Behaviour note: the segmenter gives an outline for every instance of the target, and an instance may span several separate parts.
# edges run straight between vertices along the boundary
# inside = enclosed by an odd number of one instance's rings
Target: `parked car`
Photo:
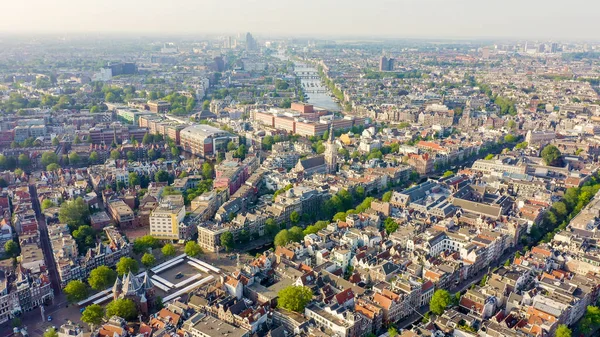
[[[48,322],[52,321],[52,317],[50,314],[47,318]]]

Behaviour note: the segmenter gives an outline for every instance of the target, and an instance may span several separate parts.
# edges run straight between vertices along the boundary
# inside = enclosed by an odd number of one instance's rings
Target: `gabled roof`
[[[336,295],[335,296],[336,300],[338,304],[342,305],[347,302],[353,299],[354,298],[354,294],[352,290],[353,289],[348,288],[341,292]]]

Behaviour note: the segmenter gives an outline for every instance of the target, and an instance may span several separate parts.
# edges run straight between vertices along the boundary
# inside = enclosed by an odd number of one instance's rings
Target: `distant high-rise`
[[[112,72],[112,76],[125,75],[129,75],[137,73],[137,67],[135,63],[131,62],[126,62],[122,63],[109,63],[108,68],[110,68]]]
[[[392,71],[394,67],[394,59],[385,57],[386,56],[382,56],[380,60],[379,69],[381,71]]]
[[[538,45],[538,53],[544,53],[545,51],[545,44],[542,43]]]
[[[490,51],[488,47],[483,47],[482,50],[482,58],[485,59],[489,59],[490,55]]]
[[[251,33],[248,32],[246,35],[246,50],[249,51],[256,50],[257,48],[257,44]]]
[[[558,43],[554,42],[551,45],[551,53],[555,53],[558,52]]]
[[[387,69],[389,65],[389,61],[388,61],[387,57],[383,56],[380,59],[379,70],[381,71],[385,71],[389,70]]]

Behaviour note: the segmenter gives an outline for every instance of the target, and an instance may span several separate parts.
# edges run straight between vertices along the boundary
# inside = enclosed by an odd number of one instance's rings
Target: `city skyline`
[[[61,34],[84,33],[114,33],[152,35],[182,34],[183,35],[252,32],[258,35],[289,36],[388,38],[540,38],[587,40],[598,39],[594,25],[594,15],[600,8],[600,4],[581,0],[568,2],[534,0],[524,3],[512,0],[501,3],[483,3],[471,0],[453,1],[442,1],[436,0],[391,2],[387,1],[351,2],[336,0],[322,2],[311,0],[293,6],[270,0],[253,3],[236,0],[224,3],[213,1],[198,3],[188,0],[182,0],[172,7],[164,7],[160,2],[129,0],[122,1],[110,0],[103,2],[102,7],[71,0],[61,0],[49,3],[38,0],[26,2],[11,2],[5,5],[4,11],[0,15],[0,33],[7,34],[40,33]]]

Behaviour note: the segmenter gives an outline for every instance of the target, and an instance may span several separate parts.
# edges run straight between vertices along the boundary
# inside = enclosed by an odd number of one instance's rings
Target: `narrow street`
[[[32,200],[32,204],[37,216],[38,225],[38,229],[40,233],[40,243],[45,259],[45,263],[49,273],[53,288],[55,297],[57,297],[61,292],[59,277],[56,267],[48,233],[47,223],[44,216],[41,211],[36,189],[34,185],[30,185],[30,192]]]

